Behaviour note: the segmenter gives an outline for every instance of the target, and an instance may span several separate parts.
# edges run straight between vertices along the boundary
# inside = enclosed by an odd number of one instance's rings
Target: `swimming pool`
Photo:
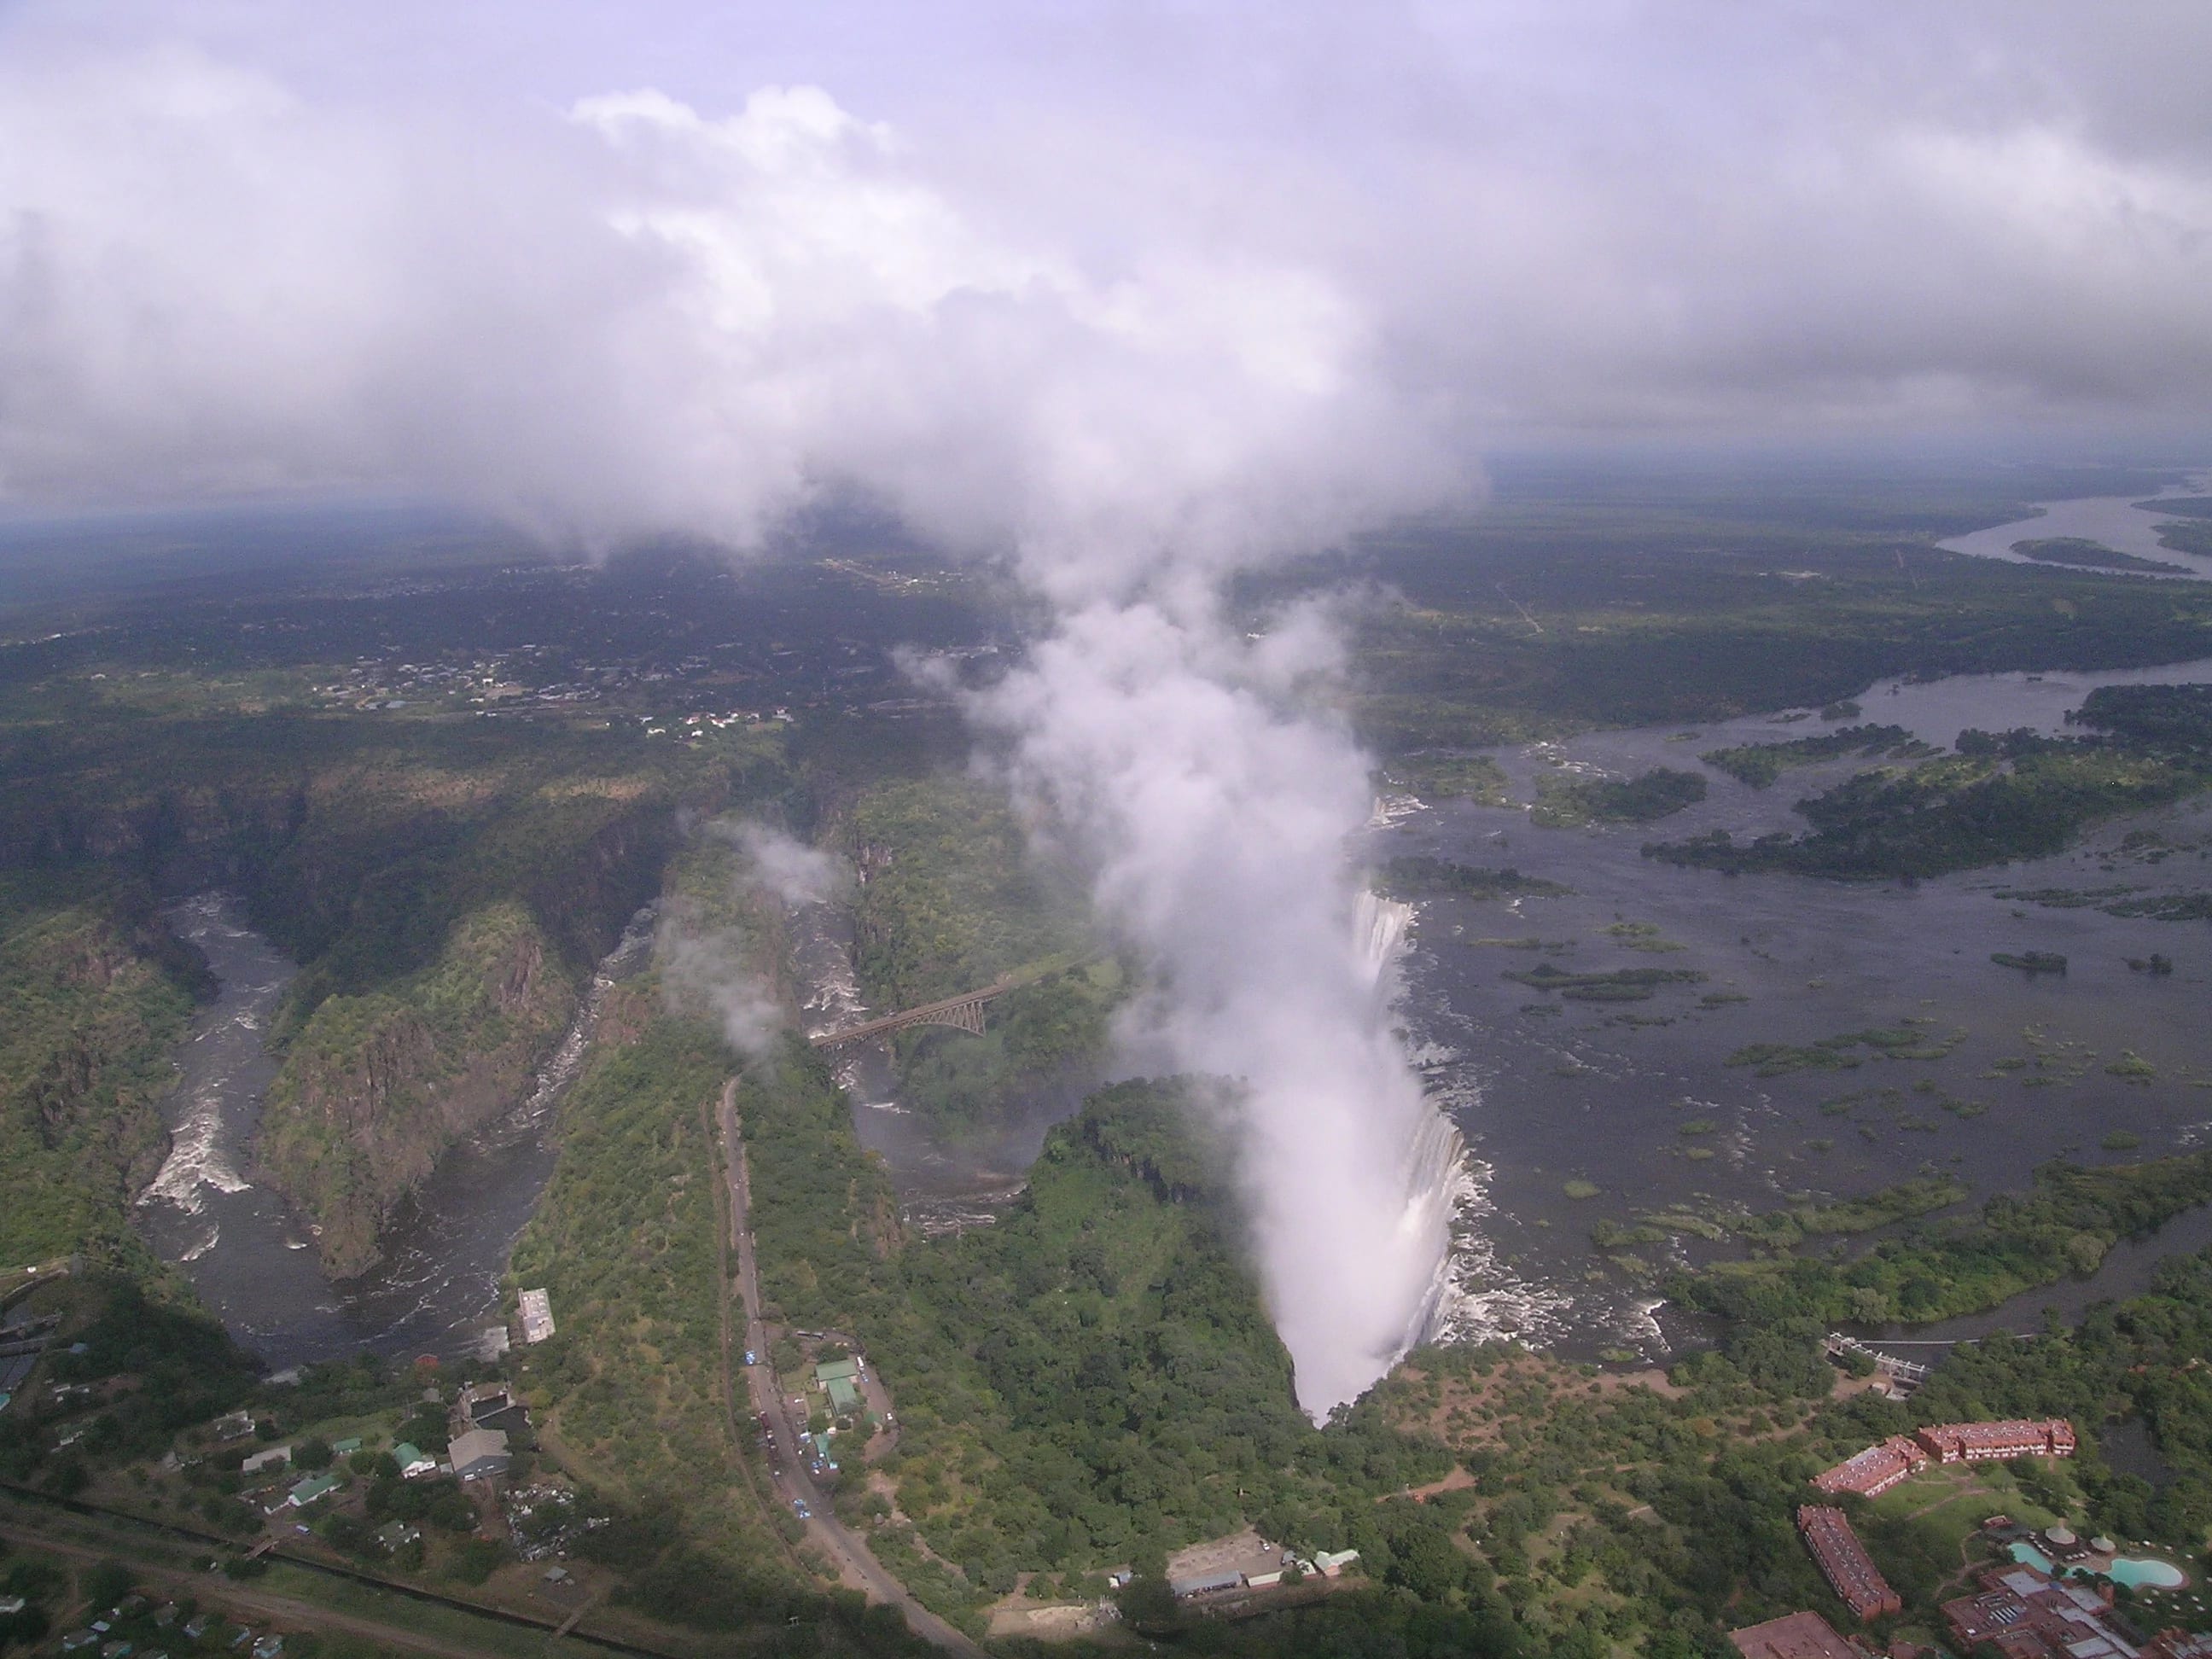
[[[2106,1574],[2116,1583],[2138,1588],[2172,1589],[2187,1583],[2187,1575],[2171,1564],[2157,1559],[2115,1557]],[[2053,1575],[2058,1570],[2044,1553],[2026,1542],[2014,1542],[2009,1548],[2014,1560]],[[2068,1568],[2066,1571],[2080,1575],[2081,1569]]]
[[[2138,1587],[2165,1589],[2177,1588],[2187,1583],[2187,1575],[2172,1564],[2155,1559],[2123,1558],[2114,1559],[2107,1575],[2117,1583]]]

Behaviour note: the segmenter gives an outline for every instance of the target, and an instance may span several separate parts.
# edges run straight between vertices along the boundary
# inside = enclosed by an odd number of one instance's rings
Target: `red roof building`
[[[2066,1419],[2015,1419],[1996,1422],[1940,1425],[1917,1430],[1914,1438],[1930,1457],[1943,1465],[1966,1461],[1998,1461],[2020,1456],[2071,1456],[2075,1449],[2075,1433]]]
[[[1901,1482],[1929,1462],[1930,1455],[1914,1441],[1898,1435],[1881,1443],[1872,1446],[1814,1477],[1812,1483],[1820,1490],[1829,1494],[1849,1492],[1872,1498]]]
[[[1729,1632],[1729,1638],[1744,1659],[1869,1659],[1864,1650],[1850,1644],[1815,1612],[1803,1611]]]
[[[1901,1610],[1901,1600],[1879,1571],[1840,1510],[1827,1506],[1803,1505],[1797,1510],[1797,1524],[1817,1565],[1842,1601],[1862,1620]]]

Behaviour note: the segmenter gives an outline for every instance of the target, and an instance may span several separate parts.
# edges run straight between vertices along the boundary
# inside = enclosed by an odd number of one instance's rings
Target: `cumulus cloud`
[[[2212,150],[2187,66],[2212,51],[2212,15],[2192,4],[2107,7],[2092,32],[2066,7],[1492,6],[1168,9],[833,7],[714,16],[670,0],[613,15],[592,6],[213,8],[33,2],[0,18],[0,499],[44,501],[332,483],[434,489],[603,538],[654,522],[750,538],[790,500],[841,474],[874,483],[949,537],[1012,542],[1046,495],[1071,530],[1112,539],[1194,528],[1128,506],[1068,410],[1110,399],[1146,480],[1225,477],[1237,451],[1361,455],[1322,479],[1464,464],[1479,441],[1534,434],[1888,430],[1899,422],[2133,420],[2201,430],[2212,388]],[[1261,535],[1313,521],[1296,501]]]

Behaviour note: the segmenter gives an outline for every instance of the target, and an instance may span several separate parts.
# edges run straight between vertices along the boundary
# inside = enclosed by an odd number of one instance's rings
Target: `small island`
[[[2112,549],[2085,538],[2059,537],[2022,540],[2013,543],[2011,551],[2033,561],[2108,570],[2169,574],[2181,572],[2185,568],[2166,562],[2147,559]]]

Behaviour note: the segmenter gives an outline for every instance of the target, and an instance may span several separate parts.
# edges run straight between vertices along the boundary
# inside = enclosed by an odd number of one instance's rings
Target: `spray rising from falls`
[[[1231,1138],[1262,1284],[1278,1329],[1296,1364],[1299,1401],[1316,1415],[1359,1394],[1435,1322],[1449,1253],[1457,1135],[1431,1106],[1389,1026],[1380,985],[1409,914],[1366,894],[1346,860],[1346,840],[1369,816],[1366,764],[1344,727],[1310,702],[1312,684],[1335,667],[1336,635],[1317,619],[1293,619],[1255,643],[1218,626],[1210,614],[1141,603],[1088,606],[1036,649],[1028,665],[975,704],[978,714],[1011,736],[1015,784],[1085,845],[1098,912],[1153,964],[1157,985],[1124,1021],[1124,1042],[1150,1065],[1238,1080]]]

